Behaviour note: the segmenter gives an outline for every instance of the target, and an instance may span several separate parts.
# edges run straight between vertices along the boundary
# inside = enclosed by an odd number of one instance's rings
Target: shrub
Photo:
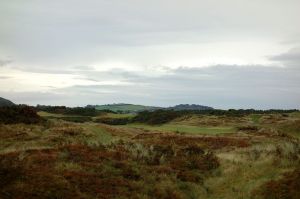
[[[138,122],[152,124],[161,124],[166,123],[178,117],[182,116],[182,113],[184,112],[169,110],[156,110],[156,111],[149,112],[151,111],[143,111],[138,113],[138,115],[133,118],[133,122]]]
[[[15,166],[7,165],[0,165],[0,190],[6,186],[10,185],[12,183],[21,177],[22,173],[22,172],[21,168]]]
[[[123,125],[127,124],[131,122],[131,118],[114,118],[102,117],[104,118],[99,118],[94,121],[96,122],[112,125]]]
[[[173,169],[180,170],[198,170],[203,172],[204,173],[208,173],[213,170],[219,167],[219,162],[217,158],[213,153],[209,152],[209,153],[202,155],[179,155],[174,157],[171,161],[171,165]]]
[[[196,145],[189,145],[189,146],[184,148],[182,151],[183,152],[187,154],[188,155],[202,155],[204,154],[204,150],[198,146]]]
[[[0,123],[9,124],[13,124],[20,123],[31,124],[38,123],[43,120],[42,119],[37,113],[35,109],[31,107],[24,105],[19,105],[21,106],[2,107],[0,107]]]
[[[200,173],[192,171],[184,170],[186,171],[181,171],[177,173],[177,178],[181,180],[181,181],[192,182],[197,183],[201,183],[202,185],[203,181],[203,178],[198,174]]]
[[[241,126],[237,127],[238,130],[243,131],[258,131],[258,127],[257,126],[253,126],[249,125],[247,126]]]
[[[77,117],[61,117],[59,118],[65,121],[80,123],[88,122],[92,121],[92,118],[87,116],[81,116]]]

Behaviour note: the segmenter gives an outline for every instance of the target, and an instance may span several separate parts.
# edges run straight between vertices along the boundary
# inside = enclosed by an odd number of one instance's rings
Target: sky
[[[39,104],[54,105],[81,106],[90,104],[127,103],[161,106],[165,107],[180,104],[200,104],[224,109],[233,108],[250,108],[263,109],[278,108],[287,109],[300,107],[300,0],[144,0],[25,0],[0,0],[0,96],[11,100],[17,103],[33,105]]]

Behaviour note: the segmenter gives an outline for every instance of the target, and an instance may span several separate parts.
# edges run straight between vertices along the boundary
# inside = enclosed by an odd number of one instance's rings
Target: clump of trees
[[[32,107],[24,105],[17,105],[19,106],[1,107],[0,108],[0,123],[9,124],[22,123],[29,124],[33,124],[38,123],[42,121],[42,118],[37,114],[36,110]]]
[[[66,113],[65,112],[67,108],[66,106],[53,106],[41,105],[37,105],[36,108],[39,111],[43,111],[51,113],[60,114]]]

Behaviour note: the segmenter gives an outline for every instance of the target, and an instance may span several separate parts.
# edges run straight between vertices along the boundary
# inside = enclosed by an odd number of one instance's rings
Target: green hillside
[[[0,107],[9,106],[11,106],[16,105],[14,103],[8,100],[1,97],[0,98]]]
[[[93,106],[98,110],[110,110],[116,112],[120,111],[123,112],[137,112],[147,110],[151,110],[160,109],[160,107],[147,106],[141,105],[127,104],[121,103],[117,103],[119,104],[115,104],[97,105]]]

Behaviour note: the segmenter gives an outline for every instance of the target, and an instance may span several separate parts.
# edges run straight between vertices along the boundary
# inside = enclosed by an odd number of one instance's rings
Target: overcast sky
[[[144,0],[0,0],[0,95],[17,103],[80,106],[88,104],[129,103],[162,106],[169,106],[182,103],[196,103],[221,108],[300,108],[300,0]]]

